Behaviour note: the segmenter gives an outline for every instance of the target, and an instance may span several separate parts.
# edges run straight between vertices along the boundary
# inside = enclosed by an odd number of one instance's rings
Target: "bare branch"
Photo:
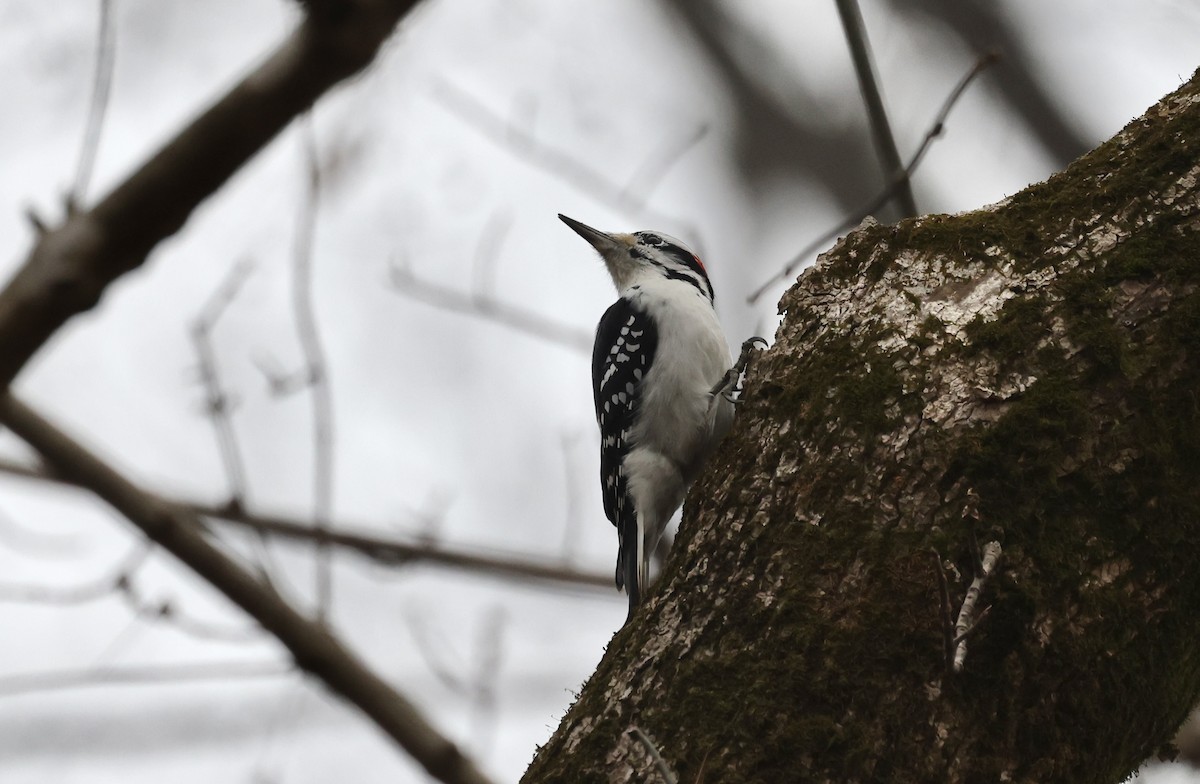
[[[503,552],[471,550],[440,545],[428,537],[407,540],[375,534],[364,527],[339,524],[319,534],[309,522],[277,515],[256,514],[226,506],[153,496],[156,505],[174,510],[195,520],[210,519],[263,533],[269,536],[309,543],[319,538],[333,546],[355,552],[384,564],[426,563],[516,582],[539,582],[566,589],[601,591],[614,595],[611,575],[583,572],[565,565],[557,566],[542,559],[534,559]],[[83,486],[79,481],[0,457],[0,472],[36,480]]]
[[[212,422],[222,463],[229,487],[231,504],[244,508],[246,501],[247,478],[231,416],[231,396],[222,388],[211,333],[240,290],[251,270],[251,262],[247,259],[232,266],[224,281],[210,297],[194,320],[191,331],[206,399],[205,412]]]
[[[74,182],[68,202],[77,207],[84,205],[87,189],[91,179],[108,104],[116,53],[115,38],[115,26],[113,21],[112,0],[99,0],[99,15],[96,40],[96,55],[93,76],[93,85],[89,109]]]
[[[527,309],[503,303],[494,296],[494,273],[503,243],[512,225],[512,217],[506,213],[495,213],[481,231],[476,247],[471,294],[418,279],[407,264],[393,262],[390,267],[390,275],[393,288],[399,293],[443,310],[472,316],[504,326],[548,342],[569,347],[586,354],[590,353],[592,339],[590,334],[573,326],[552,320]]]
[[[856,0],[836,0],[836,4],[851,54],[862,95],[870,122],[877,153],[884,170],[885,182],[896,182],[893,194],[899,204],[903,217],[910,217],[918,214],[910,178],[902,173],[903,168],[878,85],[872,61],[871,50],[862,16]]]
[[[229,508],[233,511],[245,508],[247,504],[248,480],[232,417],[235,402],[233,396],[221,386],[217,357],[212,338],[212,334],[221,318],[232,304],[252,269],[252,262],[247,258],[232,266],[223,282],[211,296],[193,322],[192,336],[202,383],[205,390],[205,412],[212,423],[222,464],[229,488]],[[266,538],[260,538],[260,570],[265,580],[272,581],[272,572],[277,573]]]
[[[161,504],[10,394],[0,400],[0,419],[46,459],[58,472],[89,488],[127,517],[142,532],[172,554],[238,605],[289,649],[298,666],[320,679],[335,693],[357,707],[436,778],[448,783],[479,784],[489,781],[457,746],[434,729],[407,698],[367,667],[324,626],[299,613],[272,590],[207,540],[201,532],[201,521],[192,514]]]
[[[1007,106],[999,110],[1009,123],[1014,116],[1027,125],[1057,168],[1065,166],[1093,147],[1098,140],[1082,121],[1080,114],[1071,110],[1054,90],[1038,56],[1035,41],[1016,21],[1010,6],[1000,3],[953,0],[888,0],[887,4],[916,28],[936,29],[943,28],[956,35],[966,49],[979,51],[990,47],[1004,53],[1005,65],[996,75],[995,88],[998,96]],[[1195,4],[1175,2],[1175,10],[1194,9]]]
[[[178,603],[169,599],[151,600],[142,595],[132,577],[118,584],[117,593],[129,607],[137,620],[165,623],[192,637],[202,640],[229,643],[238,643],[254,641],[262,638],[262,630],[255,626],[219,624],[199,619],[185,612]]]
[[[591,352],[593,339],[590,333],[521,308],[505,304],[487,296],[467,294],[420,279],[405,265],[393,263],[390,269],[391,282],[396,291],[406,296],[444,310],[480,318],[509,328],[536,338],[587,354]]]
[[[302,132],[306,187],[299,212],[293,250],[293,287],[292,294],[294,317],[312,397],[313,429],[313,513],[315,527],[319,533],[328,530],[332,513],[334,471],[334,432],[332,390],[327,360],[317,324],[313,291],[313,244],[320,203],[321,177],[311,112],[302,121]],[[316,603],[318,619],[323,622],[327,620],[332,605],[332,551],[324,539],[316,539]]]
[[[639,741],[651,758],[657,771],[666,784],[678,784],[677,780],[651,738],[640,727],[634,726],[628,732]]]
[[[992,574],[1002,554],[1000,542],[992,541],[985,545],[982,550],[981,566],[966,594],[955,628],[955,651],[953,665],[953,672],[958,673],[964,669],[967,650],[967,639],[987,614],[987,610],[977,615],[976,607],[979,598],[988,579]]]
[[[256,152],[333,85],[365,68],[415,0],[363,0],[342,4],[346,10],[334,24],[306,20],[269,59],[164,146],[136,172],[87,212],[68,216],[63,224],[41,235],[25,262],[0,294],[0,341],[6,348],[0,355],[0,387],[6,387],[38,348],[71,317],[94,306],[109,283],[142,264],[152,248],[180,228],[197,205],[215,191]]]
[[[96,579],[71,587],[32,585],[13,583],[0,583],[0,602],[47,604],[70,606],[89,603],[108,597],[121,590],[132,578],[135,572],[145,563],[151,548],[144,543],[138,545],[107,574]]]
[[[583,163],[567,152],[540,141],[532,134],[494,113],[491,109],[462,89],[445,80],[437,79],[434,86],[433,97],[445,108],[458,116],[498,146],[537,169],[551,175],[587,196],[608,205],[616,211],[648,221],[686,236],[700,250],[700,233],[694,225],[682,219],[652,210],[646,205],[646,196],[632,193],[632,186],[623,186],[594,168]],[[642,165],[634,179],[648,194],[655,184],[650,175],[661,179],[686,151],[694,146],[703,137],[705,130],[691,134],[678,148],[678,152],[660,155]]]
[[[150,685],[215,680],[253,679],[286,675],[295,671],[295,667],[287,662],[273,661],[255,662],[206,662],[185,664],[108,666],[14,675],[0,677],[0,698],[53,691],[108,685]]]
[[[956,645],[972,637],[981,626],[989,615],[991,610],[991,604],[980,611],[971,626],[954,638],[953,643]]]
[[[748,303],[754,304],[773,286],[788,279],[809,256],[846,229],[857,224],[877,210],[893,196],[899,186],[908,181],[915,172],[932,142],[944,132],[944,123],[950,112],[967,88],[980,73],[999,59],[999,53],[991,51],[981,57],[950,93],[925,135],[921,144],[908,163],[882,191],[840,223],[804,246],[781,271],[764,283],[747,298]]]

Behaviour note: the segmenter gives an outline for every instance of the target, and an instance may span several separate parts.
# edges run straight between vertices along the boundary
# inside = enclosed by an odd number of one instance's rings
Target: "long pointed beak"
[[[621,244],[611,235],[591,227],[581,222],[559,213],[558,218],[587,241],[603,255],[608,251],[616,249]]]

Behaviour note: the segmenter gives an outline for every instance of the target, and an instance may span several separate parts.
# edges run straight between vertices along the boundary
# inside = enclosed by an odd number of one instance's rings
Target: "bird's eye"
[[[641,244],[656,246],[660,246],[664,244],[664,242],[662,238],[655,234],[649,233],[641,233],[639,236]]]

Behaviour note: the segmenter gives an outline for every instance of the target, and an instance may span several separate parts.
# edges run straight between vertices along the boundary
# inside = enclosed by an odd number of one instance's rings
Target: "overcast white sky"
[[[554,218],[558,211],[610,230],[677,229],[643,222],[648,211],[697,227],[710,266],[731,343],[771,324],[779,288],[757,310],[743,304],[745,295],[839,216],[816,187],[790,184],[766,201],[743,194],[728,148],[732,125],[719,81],[668,10],[646,0],[438,0],[412,15],[369,72],[317,105],[314,129],[327,183],[315,232],[316,306],[331,371],[336,433],[335,518],[401,535],[424,531],[413,511],[439,513],[436,534],[451,542],[560,559],[594,572],[611,572],[616,545],[597,493],[596,439],[585,353],[412,302],[388,287],[389,264],[405,263],[420,277],[470,292],[481,258],[494,295],[587,333],[613,296],[606,274],[584,244]],[[234,179],[141,269],[112,287],[97,310],[69,323],[18,380],[19,392],[139,481],[162,492],[220,502],[227,488],[196,375],[188,326],[234,264],[247,259],[250,275],[214,335],[222,372],[240,402],[235,415],[255,509],[306,515],[312,508],[311,400],[304,392],[280,401],[270,395],[256,361],[294,370],[302,362],[289,303],[289,263],[303,179],[301,138],[294,126]],[[165,624],[135,619],[116,597],[71,607],[4,601],[0,591],[0,780],[13,782],[421,781],[422,775],[359,717],[295,674],[215,682],[5,692],[9,676],[110,665],[283,660],[280,649],[258,636],[237,644],[198,641]],[[476,754],[499,780],[514,780],[553,728],[625,615],[624,597],[600,592],[563,593],[417,566],[386,569],[346,556],[338,560],[334,621],[338,632]],[[296,22],[295,10],[282,0],[115,0],[117,49],[113,91],[90,195],[103,194],[276,44]],[[32,243],[25,207],[54,219],[74,175],[90,91],[98,3],[93,0],[0,0],[0,278],[15,270]],[[1010,1],[1002,3],[1027,35],[1048,85],[1099,143],[1200,67],[1200,11],[1184,0]],[[86,496],[0,476],[0,584],[68,588],[104,575],[137,546],[128,525]],[[1051,174],[1055,166],[999,106],[986,78],[961,103],[917,176],[918,200],[925,211],[961,211],[995,201]],[[832,2],[770,0],[736,12],[780,66],[764,81],[808,93],[831,116],[861,116],[861,107]],[[863,9],[902,155],[915,148],[949,89],[975,58],[942,29],[915,26],[866,0]],[[474,98],[517,128],[622,184],[704,126],[706,134],[654,186],[645,212],[627,214],[514,154],[446,105],[446,85]],[[136,578],[139,587],[227,630],[249,627],[239,613],[168,559],[154,556]],[[487,650],[499,655],[495,714],[483,714],[439,677],[418,648],[421,640],[439,652],[437,665],[468,679]],[[273,550],[291,592],[305,604],[311,589],[310,557],[298,548]],[[3,454],[25,454],[5,435]]]

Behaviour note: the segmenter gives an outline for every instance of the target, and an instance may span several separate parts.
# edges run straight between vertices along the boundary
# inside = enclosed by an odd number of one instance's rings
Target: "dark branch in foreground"
[[[172,554],[250,615],[289,650],[298,666],[320,679],[335,693],[358,708],[435,777],[449,784],[485,784],[488,780],[455,744],[438,732],[406,697],[366,666],[324,626],[303,615],[203,536],[201,520],[189,512],[161,504],[9,393],[0,402],[0,420],[45,458],[58,472],[95,493],[127,517],[143,533]]]
[[[93,307],[111,282],[144,262],[150,250],[179,229],[197,206],[330,87],[368,66],[403,15],[415,4],[412,0],[361,0],[338,4],[344,11],[336,19],[306,20],[270,58],[173,138],[127,179],[90,210],[69,215],[61,225],[46,230],[0,297],[0,335],[6,350],[0,355],[0,386],[6,386],[50,336],[70,318]]]

